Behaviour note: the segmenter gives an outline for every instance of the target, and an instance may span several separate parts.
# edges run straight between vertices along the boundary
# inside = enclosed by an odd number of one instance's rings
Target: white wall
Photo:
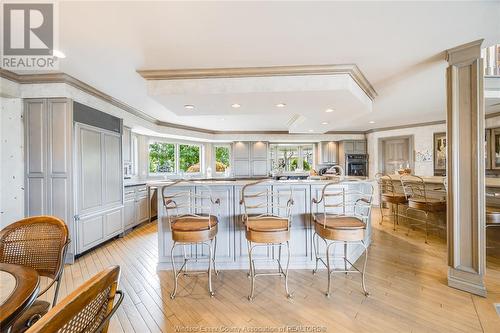
[[[8,98],[0,97],[0,227],[2,228],[11,223],[24,217],[24,151],[23,147],[24,143],[24,135],[22,115],[22,100],[18,98]]]
[[[408,128],[383,131],[379,131],[367,134],[367,140],[369,159],[369,176],[372,178],[379,170],[379,159],[378,142],[380,138],[384,138],[411,135],[414,137],[414,157],[417,152],[424,152],[429,151],[433,156],[433,133],[446,132],[446,124],[438,124],[434,125]],[[433,166],[433,160],[430,161],[422,162],[415,161],[414,172],[416,175],[427,176],[432,176],[434,171]],[[490,118],[486,119],[485,127],[488,128],[500,127],[500,116]]]
[[[412,135],[414,138],[414,152],[410,152],[415,156],[416,152],[429,152],[433,155],[433,134],[439,132],[446,132],[446,124],[435,125],[408,128],[374,132],[367,134],[367,140],[369,159],[369,176],[372,177],[379,171],[379,149],[378,144],[380,138],[384,138],[401,136]],[[427,176],[433,175],[433,162],[432,161],[420,162],[415,161],[414,172],[416,175]]]

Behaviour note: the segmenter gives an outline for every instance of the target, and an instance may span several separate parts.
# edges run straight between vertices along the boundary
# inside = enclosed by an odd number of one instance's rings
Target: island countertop
[[[248,269],[248,259],[247,244],[245,238],[246,228],[242,222],[242,215],[244,211],[240,203],[241,199],[241,190],[244,185],[258,181],[257,179],[205,180],[198,179],[196,182],[175,184],[181,192],[205,193],[209,191],[213,198],[219,199],[219,203],[215,209],[218,223],[216,257],[218,266],[223,269]],[[260,190],[265,187],[271,187],[277,198],[287,198],[291,195],[294,202],[291,215],[291,237],[290,241],[291,253],[290,268],[315,268],[315,262],[313,254],[313,246],[314,222],[310,214],[318,208],[312,204],[312,198],[320,198],[324,184],[335,182],[335,180],[281,180],[265,179],[263,183],[259,184]],[[171,269],[172,258],[170,254],[173,243],[169,221],[162,200],[162,196],[158,195],[157,201],[158,207],[158,246],[159,252],[157,269],[162,270]],[[368,193],[370,186],[375,188],[373,180],[363,180],[347,177],[338,184],[343,187],[351,187],[355,190]],[[256,256],[266,259],[262,264],[267,268],[274,267],[266,260],[276,259],[276,251],[268,251],[264,247],[256,252]],[[186,247],[187,255],[197,258],[207,255],[207,249],[199,244]],[[347,256],[351,262],[355,262],[363,252],[363,247],[359,245],[353,245],[348,248]],[[147,186],[158,188],[158,193],[162,193],[163,188],[172,184],[173,180],[149,181]],[[368,217],[365,235],[365,244],[369,245],[371,241],[371,223]],[[182,261],[185,255],[178,246],[172,254],[175,261]],[[206,263],[202,260],[193,264],[193,268],[200,269],[206,269]],[[342,256],[344,247],[339,246],[335,250],[337,256]],[[318,249],[324,251],[323,243],[319,243],[316,238]],[[337,264],[344,264],[339,261]]]

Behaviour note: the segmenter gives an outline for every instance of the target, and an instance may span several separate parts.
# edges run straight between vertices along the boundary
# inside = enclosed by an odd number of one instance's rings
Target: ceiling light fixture
[[[329,123],[325,121],[325,122],[320,123],[323,125],[328,125]]]
[[[375,121],[371,120],[370,122],[369,120],[369,124],[375,124]]]
[[[277,106],[275,107],[282,108],[283,108],[287,105],[284,103],[279,103],[275,105]]]
[[[185,110],[186,109],[193,110],[195,108],[194,105],[184,105]]]
[[[331,108],[329,108],[324,111],[327,113],[332,113],[334,110]]]
[[[58,50],[54,50],[56,49],[52,50],[52,55],[55,57],[59,58],[63,59],[61,58],[66,58],[66,55],[62,52]]]
[[[223,121],[226,119],[224,118],[219,119],[222,121]]]
[[[311,132],[315,131],[312,129],[307,130],[310,132]]]
[[[239,108],[242,106],[240,104],[236,103],[235,103],[230,106],[233,108]]]

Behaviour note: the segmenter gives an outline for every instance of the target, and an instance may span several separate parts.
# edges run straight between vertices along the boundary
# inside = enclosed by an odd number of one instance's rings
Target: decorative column
[[[456,47],[447,51],[447,60],[449,64],[447,71],[447,175],[448,184],[447,205],[448,257],[448,286],[482,296],[486,296],[486,290],[483,279],[485,271],[485,202],[484,129],[483,72],[482,58],[480,59],[482,39]]]

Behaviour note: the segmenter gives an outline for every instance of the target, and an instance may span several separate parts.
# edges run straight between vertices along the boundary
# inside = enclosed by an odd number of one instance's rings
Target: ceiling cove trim
[[[285,66],[259,67],[220,68],[175,69],[150,69],[136,70],[145,80],[169,80],[192,79],[223,78],[265,77],[278,76],[326,75],[349,74],[352,78],[367,95],[372,101],[378,95],[374,88],[361,71],[356,64],[341,64],[339,65],[307,65]]]
[[[0,77],[21,84],[65,83],[101,99],[119,108],[151,123],[160,126],[173,128],[209,134],[287,134],[292,136],[295,134],[285,131],[220,131],[204,129],[166,122],[160,121],[148,115],[143,112],[124,103],[65,73],[28,74],[19,74],[0,68]],[[329,131],[323,134],[367,134],[376,132],[392,130],[435,125],[440,124],[445,124],[444,120],[440,121],[428,122],[397,126],[373,129],[365,131]],[[485,119],[500,116],[500,112],[490,113],[485,115]]]

